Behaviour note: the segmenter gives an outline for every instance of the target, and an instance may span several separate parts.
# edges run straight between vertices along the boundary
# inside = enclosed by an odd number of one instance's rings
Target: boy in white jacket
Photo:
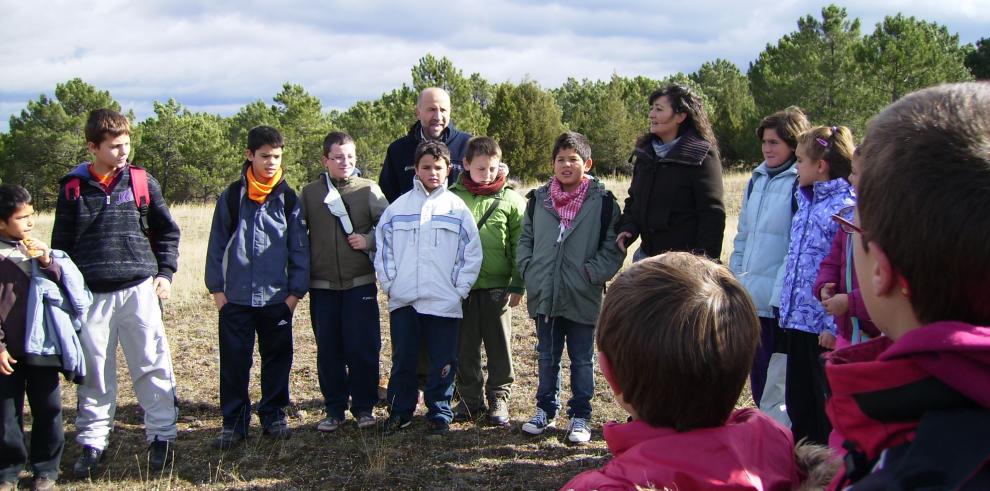
[[[408,428],[417,403],[416,367],[421,340],[425,342],[430,361],[424,396],[430,433],[446,434],[453,416],[450,405],[453,394],[458,346],[458,327],[462,314],[461,301],[466,298],[480,271],[482,252],[478,231],[470,211],[461,199],[446,189],[446,179],[451,167],[450,153],[446,146],[440,142],[426,141],[417,148],[415,156],[416,168],[413,189],[401,196],[386,209],[377,226],[375,267],[382,289],[389,295],[390,329],[393,351],[393,370],[388,386],[388,399],[391,409],[383,430],[390,432]]]

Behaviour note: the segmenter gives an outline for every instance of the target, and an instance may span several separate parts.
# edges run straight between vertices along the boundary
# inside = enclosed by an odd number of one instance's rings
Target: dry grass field
[[[165,305],[165,321],[174,361],[180,401],[179,436],[175,464],[161,475],[147,475],[142,412],[133,394],[124,357],[119,354],[120,395],[115,428],[98,476],[91,480],[72,480],[71,467],[79,453],[74,426],[76,399],[72,384],[63,384],[63,402],[67,444],[63,460],[62,489],[335,489],[339,488],[456,489],[556,489],[576,473],[603,465],[609,455],[600,430],[603,421],[625,419],[601,376],[596,376],[592,443],[581,446],[568,445],[563,431],[550,431],[536,438],[522,433],[518,427],[533,413],[537,381],[534,325],[522,305],[513,312],[513,344],[517,378],[510,402],[513,424],[507,429],[469,423],[454,423],[447,437],[427,437],[424,420],[417,418],[411,429],[386,438],[371,430],[359,431],[350,420],[334,434],[320,434],[314,427],[322,417],[322,401],[317,382],[316,351],[310,322],[308,298],[299,304],[294,321],[294,360],[291,379],[291,405],[288,410],[292,439],[276,442],[263,438],[255,416],[251,436],[245,445],[226,452],[214,450],[209,443],[219,433],[217,313],[203,283],[203,266],[213,206],[180,205],[171,209],[182,229],[180,269],[175,278],[173,297]],[[731,251],[741,196],[749,174],[726,174],[725,192],[728,217],[725,231],[723,261]],[[380,373],[387,376],[390,366],[387,311],[382,297],[383,352],[380,361]],[[607,186],[623,201],[628,181],[609,181]],[[255,402],[260,396],[257,371],[260,364],[256,354],[251,392]],[[43,214],[37,236],[48,238],[52,217]],[[737,405],[753,405],[747,388]],[[569,395],[568,377],[564,375],[563,400]],[[385,408],[378,408],[375,415],[385,417]],[[566,355],[562,373],[568,374]]]

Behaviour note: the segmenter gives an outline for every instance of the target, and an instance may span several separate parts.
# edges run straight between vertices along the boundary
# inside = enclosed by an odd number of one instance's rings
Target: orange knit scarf
[[[267,197],[275,187],[281,181],[282,175],[282,168],[278,169],[275,174],[268,182],[264,182],[254,176],[253,170],[250,166],[246,172],[247,186],[247,197],[260,205],[263,204]]]

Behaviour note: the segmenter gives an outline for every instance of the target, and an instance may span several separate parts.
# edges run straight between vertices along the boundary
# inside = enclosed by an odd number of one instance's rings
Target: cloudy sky
[[[744,71],[764,47],[795,29],[798,17],[809,14],[818,16],[824,1],[784,0],[760,1],[702,0],[685,1],[575,0],[565,2],[472,0],[437,2],[219,0],[211,1],[173,0],[16,1],[0,0],[0,67],[0,131],[7,131],[9,118],[42,93],[52,94],[57,83],[76,77],[107,91],[142,120],[151,113],[152,101],[173,98],[193,110],[230,115],[252,99],[270,100],[287,80],[299,84],[322,100],[325,108],[346,108],[357,100],[372,99],[404,83],[411,83],[410,69],[425,53],[448,57],[467,74],[477,72],[492,82],[533,78],[546,88],[560,85],[567,77],[605,79],[614,74],[660,78],[679,71],[694,72],[703,62],[721,57],[736,63]],[[849,0],[841,4],[863,24],[862,31],[867,34],[883,16],[900,12],[945,25],[965,43],[990,35],[990,0]]]

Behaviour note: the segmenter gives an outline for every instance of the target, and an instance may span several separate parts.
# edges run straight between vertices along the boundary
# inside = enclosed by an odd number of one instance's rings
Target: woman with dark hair
[[[700,98],[685,86],[673,84],[652,93],[649,98],[650,132],[639,139],[633,154],[634,161],[633,176],[621,218],[616,242],[621,251],[638,237],[643,241],[634,256],[636,260],[674,250],[699,253],[718,260],[721,252],[725,218],[721,166],[716,139]]]

